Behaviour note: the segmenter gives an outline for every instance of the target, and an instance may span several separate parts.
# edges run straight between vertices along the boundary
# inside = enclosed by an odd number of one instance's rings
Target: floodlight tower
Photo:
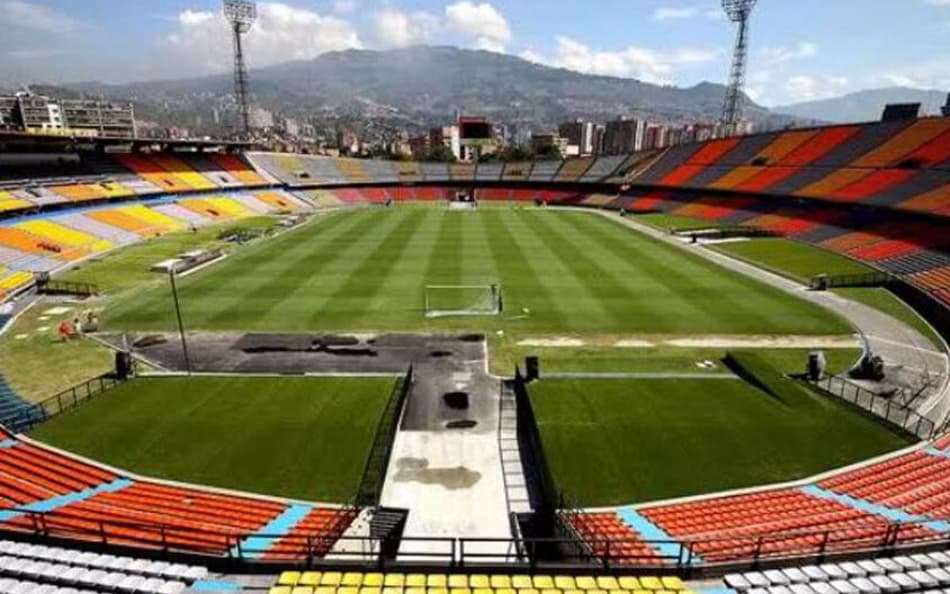
[[[738,24],[738,29],[728,88],[726,92],[722,118],[722,123],[729,134],[735,133],[736,126],[742,118],[743,104],[743,91],[745,83],[746,68],[748,51],[749,21],[752,12],[757,0],[722,0],[722,6],[730,20]]]
[[[250,131],[249,96],[247,67],[245,63],[242,39],[245,34],[249,32],[256,20],[257,14],[256,4],[251,0],[224,0],[223,7],[223,12],[231,27],[233,36],[234,58],[234,79],[235,95],[244,135],[249,135]]]

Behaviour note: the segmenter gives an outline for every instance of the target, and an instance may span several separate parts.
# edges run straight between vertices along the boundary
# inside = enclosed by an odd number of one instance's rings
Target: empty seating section
[[[328,553],[334,544],[335,535],[342,534],[357,515],[351,510],[339,510],[324,508],[315,508],[308,513],[287,535],[269,545],[263,557],[267,559],[297,560],[306,558],[311,555],[322,556]]]
[[[476,180],[479,181],[496,182],[500,180],[503,168],[503,163],[479,163],[476,172]]]
[[[757,554],[764,556],[803,554],[813,554],[822,547],[829,551],[853,550],[881,544],[891,532],[891,523],[885,518],[827,499],[815,497],[796,488],[719,498],[687,503],[641,508],[638,512],[678,540],[690,543],[693,551],[709,562],[751,558]],[[928,529],[915,525],[902,528],[898,537],[902,543],[933,536]]]
[[[946,132],[950,127],[950,118],[929,118],[918,121],[896,134],[888,141],[875,148],[860,158],[853,162],[853,166],[871,168],[884,168],[898,165],[906,156]]]
[[[897,594],[901,592],[923,592],[934,594],[950,591],[950,557],[944,551],[906,555],[811,565],[742,573],[726,574],[723,579],[726,591],[742,594]]]
[[[31,286],[35,280],[33,274],[28,271],[18,271],[10,270],[0,265],[0,300],[4,299],[15,294],[20,291]]]
[[[334,159],[333,162],[347,183],[370,183],[372,180],[366,171],[361,160],[353,159],[344,159]]]
[[[8,509],[88,489],[115,480],[114,474],[81,462],[52,453],[44,449],[22,442],[18,442],[10,447],[0,448],[0,507]],[[3,515],[3,520],[16,521],[16,519],[9,520]]]
[[[34,206],[32,202],[19,198],[8,192],[0,189],[0,213],[16,211],[27,210]]]
[[[419,163],[424,180],[431,182],[446,182],[450,180],[448,164],[444,163],[427,162]]]
[[[541,181],[545,182],[552,181],[554,177],[561,165],[562,161],[536,161],[533,166],[530,174],[528,178],[529,181]]]
[[[139,176],[167,192],[186,192],[194,189],[188,184],[153,162],[144,155],[126,154],[117,154],[115,157],[119,162]]]
[[[32,219],[15,225],[20,229],[42,238],[47,239],[56,244],[77,250],[90,253],[107,250],[112,247],[110,242],[96,237],[58,224],[49,220],[39,219]]]
[[[587,543],[593,553],[599,557],[609,556],[613,562],[624,564],[656,564],[661,560],[656,551],[635,531],[614,512],[571,513],[566,515],[567,520],[581,539]]]
[[[115,591],[148,594],[180,594],[210,574],[205,567],[149,560],[141,558],[94,553],[64,548],[1,540],[0,545],[0,592],[7,594],[82,594]]]
[[[809,165],[821,158],[859,132],[861,127],[855,126],[838,126],[821,130],[816,134],[808,139],[809,141],[797,147],[778,160],[777,164],[793,167],[801,167]]]
[[[670,576],[635,576],[546,574],[519,574],[513,575],[502,573],[488,574],[402,573],[367,573],[356,571],[341,572],[337,571],[288,571],[281,574],[268,594],[513,594],[583,594],[587,593],[606,594],[651,594],[656,591],[665,594],[681,594],[689,591],[681,578]]]
[[[475,175],[476,165],[468,163],[453,163],[449,165],[450,179],[453,181],[458,181],[469,182],[474,181]]]
[[[819,486],[837,493],[883,505],[890,508],[901,509],[911,514],[939,520],[950,520],[950,458],[918,451],[825,480]]]
[[[596,182],[607,178],[613,174],[622,164],[627,158],[623,155],[613,156],[599,157],[594,162],[581,177],[579,181],[586,182]]]
[[[422,171],[418,163],[414,162],[397,162],[396,165],[398,177],[398,180],[402,182],[414,182],[421,181],[423,177]]]
[[[593,158],[577,158],[564,161],[556,176],[555,180],[561,182],[576,182],[588,170],[593,163]]]
[[[210,158],[227,172],[244,184],[250,186],[258,186],[268,184],[267,180],[262,177],[240,156],[228,154],[211,154]]]
[[[505,164],[502,176],[503,181],[523,181],[527,180],[532,171],[533,163],[529,162],[514,162]]]

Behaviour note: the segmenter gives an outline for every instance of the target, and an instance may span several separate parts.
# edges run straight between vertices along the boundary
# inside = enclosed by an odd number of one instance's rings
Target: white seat
[[[85,574],[88,570],[84,568],[80,567],[69,567],[60,577],[61,580],[68,583],[81,583],[80,577]]]
[[[941,584],[934,576],[923,570],[918,570],[914,571],[908,572],[908,576],[919,584],[919,588],[926,589],[939,588]]]
[[[848,574],[836,564],[832,563],[828,563],[819,566],[822,571],[827,575],[829,580],[841,580],[847,578]]]
[[[791,584],[803,584],[808,582],[809,580],[808,576],[799,568],[790,568],[782,570],[782,572]]]
[[[767,570],[762,573],[772,586],[785,586],[791,584],[789,579],[781,570]]]
[[[858,566],[865,571],[866,575],[870,576],[873,575],[882,575],[886,573],[885,569],[872,560],[864,560],[856,562]]]
[[[826,581],[829,579],[827,574],[819,567],[815,565],[802,566],[801,570],[807,577],[809,582],[820,581]]]
[[[890,575],[891,579],[900,586],[903,591],[910,591],[918,589],[918,584],[905,573],[895,573]]]
[[[55,563],[50,563],[42,574],[45,579],[53,581],[59,581],[64,574],[71,568],[66,565]]]
[[[805,584],[794,584],[789,586],[789,590],[794,594],[815,594],[815,592],[812,588]]]
[[[162,585],[159,589],[159,594],[179,594],[183,592],[187,589],[187,585],[183,582],[177,581],[169,581]]]
[[[159,576],[164,575],[164,572],[172,565],[167,562],[159,561],[151,561],[153,562],[148,562],[145,568],[142,572],[151,575]]]
[[[758,572],[748,572],[743,574],[745,578],[752,587],[761,588],[767,588],[770,584],[768,580],[762,573]]]
[[[37,577],[41,576],[43,572],[49,565],[48,563],[39,561],[29,561],[20,569],[19,574],[26,575],[33,577]]]
[[[878,565],[884,569],[886,573],[894,573],[903,572],[904,569],[902,565],[890,558],[881,558],[876,560],[877,565]]]
[[[79,582],[85,585],[90,585],[94,586],[98,585],[107,574],[106,572],[100,569],[88,569],[77,578]]]
[[[44,584],[46,585],[41,585],[34,590],[31,594],[53,594],[57,592],[58,588],[54,585]]]
[[[145,559],[133,559],[126,569],[129,573],[150,574],[154,574],[149,569],[153,564],[155,562]]]
[[[819,582],[812,582],[808,585],[818,594],[837,594],[837,590],[831,586],[829,582],[823,581]]]
[[[734,590],[742,592],[749,590],[751,585],[747,579],[741,574],[734,573],[732,574],[728,574],[724,576],[723,580],[726,586]]]
[[[858,589],[854,586],[847,580],[841,579],[837,579],[830,582],[830,584],[835,590],[839,594],[859,594]]]
[[[189,568],[186,564],[173,564],[168,567],[163,573],[164,577],[178,580],[183,579]]]
[[[59,588],[56,592],[56,594],[80,594],[80,591],[76,590],[75,588],[67,587],[65,588]]]
[[[869,578],[872,583],[873,583],[881,590],[882,594],[897,594],[901,589],[899,585],[885,575],[876,575]]]
[[[128,573],[135,573],[129,571],[129,567],[135,560],[130,557],[118,556],[113,558],[106,568],[113,571],[120,571]]]
[[[12,548],[16,546],[16,543],[6,540],[0,540],[0,553],[6,554]]]
[[[140,592],[147,592],[151,593],[158,592],[161,587],[166,583],[164,580],[157,578],[147,578],[140,587]]]
[[[915,554],[910,556],[911,560],[918,564],[921,569],[935,568],[940,564],[928,555],[924,554]]]
[[[788,587],[779,585],[780,586],[771,586],[765,589],[770,594],[792,594]]]
[[[117,587],[117,586],[127,575],[119,572],[108,572],[102,579],[99,583],[99,585],[111,590]]]
[[[194,581],[202,579],[206,577],[209,572],[207,568],[203,566],[190,566],[185,573],[185,577],[187,581]]]
[[[90,566],[90,567],[94,566],[100,555],[90,552],[83,552],[75,556],[72,563],[78,565]]]
[[[847,573],[849,577],[853,578],[856,577],[864,577],[868,574],[863,568],[856,563],[852,562],[844,562],[839,565],[841,569]]]
[[[950,586],[950,571],[947,570],[940,567],[929,569],[925,571],[936,579],[941,586]]]
[[[905,572],[907,571],[919,569],[919,564],[907,556],[899,556],[892,559],[901,566]]]
[[[76,560],[81,554],[79,551],[67,549],[60,549],[56,554],[54,560],[60,563],[64,563],[68,564],[73,565],[77,564]]]
[[[10,589],[9,594],[31,594],[40,585],[34,582],[24,581],[19,582]]]
[[[929,553],[929,556],[934,560],[941,566],[945,568],[950,567],[950,554],[943,552],[939,551],[935,552]]]
[[[857,577],[850,580],[851,584],[862,594],[881,594],[881,589],[868,579],[865,577]]]
[[[116,557],[113,555],[100,555],[95,561],[95,566],[99,568],[106,569],[111,569],[111,565],[116,561]]]
[[[135,592],[139,592],[142,585],[146,580],[144,577],[132,575],[127,575],[117,584],[117,588],[124,591]]]

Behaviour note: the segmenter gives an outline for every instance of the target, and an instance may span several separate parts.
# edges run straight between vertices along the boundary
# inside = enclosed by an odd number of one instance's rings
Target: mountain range
[[[421,129],[453,120],[457,112],[485,116],[494,120],[550,130],[566,119],[581,118],[603,121],[622,115],[637,116],[660,122],[681,123],[716,120],[720,116],[725,89],[721,84],[703,83],[687,88],[657,85],[632,79],[588,75],[535,63],[510,55],[448,47],[423,46],[387,51],[351,50],[324,54],[313,60],[290,62],[250,71],[255,104],[290,117],[318,117],[385,122],[398,129]],[[88,82],[70,87],[91,94],[136,101],[140,114],[164,123],[174,121],[186,126],[211,121],[213,107],[224,108],[231,101],[232,79],[230,73],[206,77],[115,85]],[[794,119],[774,114],[750,101],[746,102],[748,118],[775,126],[793,123]]]
[[[891,87],[879,89],[860,91],[839,97],[776,107],[772,110],[800,118],[837,123],[871,121],[880,119],[884,106],[890,103],[922,103],[922,113],[937,113],[947,99],[947,91],[928,90],[900,87]]]

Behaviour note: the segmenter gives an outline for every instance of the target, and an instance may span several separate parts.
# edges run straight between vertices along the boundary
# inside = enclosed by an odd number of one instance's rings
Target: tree
[[[452,163],[456,162],[457,159],[455,155],[448,146],[441,145],[437,145],[432,147],[431,147],[425,156],[424,161],[430,161]]]
[[[542,146],[535,151],[535,158],[538,160],[563,160],[564,158],[558,146],[551,144],[553,145]]]

